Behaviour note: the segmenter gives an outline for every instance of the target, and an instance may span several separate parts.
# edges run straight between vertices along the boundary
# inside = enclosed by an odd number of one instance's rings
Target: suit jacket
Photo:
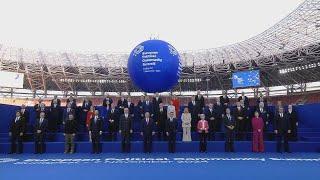
[[[274,130],[278,130],[279,133],[285,133],[289,130],[291,130],[291,124],[289,120],[288,115],[285,113],[283,113],[283,117],[280,116],[280,114],[277,114],[275,118],[275,120],[273,124],[274,128]]]
[[[234,131],[235,129],[236,128],[232,129],[232,130],[227,127],[227,126],[231,126],[235,127],[236,126],[236,122],[234,116],[230,115],[230,117],[229,119],[227,115],[226,114],[223,118],[223,120],[226,131]]]
[[[67,104],[72,103],[71,104],[71,108],[76,109],[77,108],[76,99],[73,99],[71,103],[70,100],[69,97],[66,102],[67,102],[66,107],[67,105]]]
[[[126,119],[125,114],[124,114],[120,116],[119,127],[119,131],[120,129],[122,133],[130,133],[130,129],[131,130],[133,129],[133,125],[132,118],[129,113],[127,118]]]
[[[167,112],[166,108],[163,107],[163,108],[162,112],[161,112],[159,107],[158,111],[155,116],[156,120],[158,124],[158,126],[164,126],[167,119]]]
[[[65,122],[68,118],[69,114],[73,114],[74,118],[77,118],[75,117],[76,113],[75,115],[75,109],[70,108],[68,111],[68,108],[66,108],[65,110],[64,108],[63,117],[63,121]]]
[[[103,106],[106,107],[107,107],[107,101],[109,101],[109,107],[111,107],[111,105],[113,102],[114,101],[110,98],[104,98],[103,102]]]
[[[202,96],[196,95],[195,98],[196,105],[201,109],[205,106],[204,99],[205,98],[201,95]]]
[[[42,123],[40,125],[40,118],[36,120],[34,127],[34,133],[37,134],[37,130],[41,130],[41,134],[45,133],[47,128],[48,120],[45,118],[44,118]]]
[[[269,122],[269,116],[268,118],[269,115],[266,107],[263,108],[263,111],[261,111],[259,107],[256,107],[256,111],[260,112],[259,113],[259,115],[264,121],[265,122]]]
[[[127,107],[129,110],[129,114],[132,115],[134,114],[134,103],[130,102],[131,103],[127,102]]]
[[[216,118],[221,119],[223,114],[224,114],[224,108],[222,104],[218,105],[219,104],[215,104],[214,107],[214,109],[216,113]]]
[[[239,121],[238,118],[239,117],[245,118],[245,115],[244,110],[241,106],[239,110],[237,109],[239,108],[235,107],[233,113],[234,117],[236,121]]]
[[[295,110],[291,110],[293,111],[291,113],[287,112],[288,117],[291,124],[291,126],[292,128],[296,126],[296,124],[298,121],[297,114]]]
[[[59,99],[57,99],[57,106],[61,107],[61,100]],[[50,107],[53,108],[54,107],[54,103],[53,100],[54,102],[54,98],[51,102],[51,103]]]
[[[142,108],[143,110],[143,115],[145,112],[149,112],[150,114],[150,116],[154,114],[153,109],[154,111],[153,105],[151,101],[150,100],[148,105],[146,102],[147,101],[143,102]]]
[[[96,116],[93,116],[90,121],[89,130],[89,132],[90,130],[92,134],[99,134],[99,132],[103,130],[103,120],[102,118],[98,116],[98,117],[95,123],[95,119],[94,121],[95,117]]]
[[[84,100],[82,104],[82,105],[81,109],[82,107],[82,110],[86,110],[89,111],[91,106],[92,106],[92,101],[90,100],[88,100],[87,106]]]
[[[21,109],[20,111],[21,113],[21,117],[23,117],[25,121],[26,125],[29,121],[29,112],[26,108],[24,111],[24,112],[23,114]]]
[[[229,104],[229,100],[228,96],[224,97],[226,96],[220,96],[220,102],[224,107],[225,105],[224,106],[225,103]]]
[[[158,97],[158,99],[155,97],[153,97],[152,102],[153,103],[154,113],[156,113],[156,112],[159,108],[159,104],[163,102],[161,97]]]
[[[36,114],[36,118],[40,118],[40,113],[43,112],[45,113],[45,117],[47,117],[48,113],[48,109],[46,107],[40,108],[40,105],[38,104],[37,103],[34,107]]]
[[[205,114],[206,118],[204,118],[210,122],[211,120],[209,119],[213,117],[214,118],[216,118],[216,113],[213,107],[211,111],[210,110],[208,107],[205,112]]]
[[[149,123],[147,123],[145,117],[143,120],[142,118],[141,127],[141,132],[143,132],[143,135],[146,136],[151,136],[153,131],[154,131],[154,124],[155,124],[153,119],[149,118]]]
[[[199,120],[197,125],[197,129],[200,133],[201,132],[203,131],[208,132],[209,128],[208,121],[206,120],[204,120],[204,128],[203,130],[202,124],[202,120]]]
[[[243,99],[244,101],[244,105],[245,107],[249,107],[249,100],[247,96],[244,96],[244,100],[242,96],[240,96],[239,98],[238,96],[238,101],[239,101]]]
[[[120,99],[119,98],[117,105],[117,106],[119,109],[123,109],[127,107],[128,107],[128,102],[125,98],[123,101]]]
[[[25,122],[24,118],[20,116],[19,120],[16,123],[15,120],[16,118],[13,119],[9,128],[9,132],[11,132],[13,137],[14,136],[15,136],[25,132]]]
[[[177,118],[173,118],[171,122],[169,117],[166,122],[166,132],[169,132],[170,134],[174,133],[174,135],[177,131],[178,126],[178,122]]]

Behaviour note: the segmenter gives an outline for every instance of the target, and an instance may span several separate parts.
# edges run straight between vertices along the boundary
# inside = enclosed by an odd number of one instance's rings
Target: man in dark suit
[[[44,112],[47,117],[47,108],[46,108],[44,103],[43,102],[41,98],[39,98],[39,103],[34,106],[34,109],[36,113],[36,118],[39,119],[40,117],[40,113],[43,112]]]
[[[284,150],[284,151],[289,153],[290,152],[288,140],[291,132],[291,124],[289,120],[288,115],[284,113],[284,111],[282,107],[280,107],[278,112],[275,118],[274,127],[274,133],[276,134],[277,142],[277,152],[282,152],[282,142],[283,140]]]
[[[111,141],[115,141],[116,140],[116,136],[118,131],[118,125],[119,121],[120,113],[118,109],[116,109],[114,104],[112,104],[111,107],[110,111],[107,115],[106,119],[108,123],[108,127],[109,135]]]
[[[89,97],[85,97],[83,100],[81,108],[80,120],[79,125],[82,126],[80,127],[84,129],[86,123],[87,115],[90,110],[90,108],[92,105],[92,101],[87,98]]]
[[[157,126],[158,134],[158,139],[161,140],[166,140],[166,129],[165,129],[167,118],[168,120],[167,115],[167,111],[165,107],[164,108],[163,103],[160,103],[158,108],[156,109],[155,114],[155,118]]]
[[[72,109],[76,110],[77,106],[77,103],[75,97],[74,99],[72,92],[66,102],[67,105],[70,104]]]
[[[118,100],[117,106],[117,110],[118,109],[120,114],[122,115],[124,112],[124,108],[128,107],[128,103],[124,96],[120,96],[122,97]]]
[[[222,104],[220,102],[220,98],[216,98],[216,103],[214,105],[214,109],[216,117],[215,118],[216,124],[215,131],[217,132],[221,132],[222,120],[222,119],[224,115],[224,108]]]
[[[26,108],[25,104],[22,104],[21,107],[20,112],[21,116],[24,120],[25,124],[24,131],[25,129],[24,136],[25,134],[28,130],[29,116],[29,112]]]
[[[49,115],[48,130],[51,132],[56,132],[60,123],[61,126],[62,120],[61,105],[62,104],[58,102],[59,99],[53,99],[51,102],[50,110],[49,111]]]
[[[153,110],[154,110],[152,102],[149,100],[149,96],[147,96],[146,95],[145,100],[143,104],[143,114],[145,115],[146,112],[149,112],[151,118],[153,118],[154,114]]]
[[[225,89],[223,92],[223,96],[220,96],[220,102],[223,106],[224,110],[224,113],[226,113],[226,108],[230,107],[229,106],[229,99],[227,95],[227,91]]]
[[[72,106],[69,102],[67,105],[67,108],[64,110],[63,115],[63,123],[69,118],[69,114],[73,114],[74,118],[76,114],[75,115],[75,111],[76,110],[72,109],[71,105]]]
[[[54,97],[51,101],[51,108],[52,108],[54,104],[55,104],[60,107],[61,105],[61,100],[57,98],[59,97],[56,95],[54,95]]]
[[[161,97],[160,97],[159,93],[155,93],[155,95],[152,100],[152,103],[154,108],[153,112],[156,114],[158,112],[156,112],[159,108],[159,104],[163,102]]]
[[[201,91],[199,90],[198,89],[197,94],[195,97],[195,101],[199,109],[197,110],[202,111],[200,112],[198,112],[198,119],[199,117],[202,112],[203,109],[205,105],[204,98],[202,94],[201,96]]]
[[[92,118],[90,122],[89,131],[90,135],[91,133],[92,147],[92,154],[96,153],[97,154],[101,153],[102,149],[101,150],[101,145],[100,141],[102,133],[103,124],[103,120],[102,119],[99,115],[99,111],[97,110],[95,110],[95,114]]]
[[[209,103],[208,107],[205,112],[205,118],[208,122],[209,126],[209,130],[208,139],[209,141],[214,140],[215,140],[215,131],[216,121],[215,119],[216,115],[214,110],[213,105],[212,103]]]
[[[235,130],[236,132],[236,139],[239,140],[243,140],[245,133],[245,116],[243,108],[242,109],[241,105],[239,101],[237,103],[236,101],[236,106],[233,112],[234,118],[235,118],[236,124],[237,125]]]
[[[107,94],[108,95],[104,98],[103,102],[103,106],[105,107],[109,106],[107,107],[111,108],[111,103],[112,105],[113,101],[109,95]]]
[[[128,97],[127,100],[127,107],[129,111],[129,115],[132,117],[134,117],[134,104],[131,99],[131,97]]]
[[[198,116],[198,112],[200,107],[198,107],[195,100],[195,96],[193,96],[192,95],[191,100],[188,104],[188,108],[190,113],[191,113],[191,129],[192,131],[196,131],[197,129],[197,123],[199,118]]]
[[[291,125],[291,139],[292,141],[296,141],[298,140],[297,136],[298,122],[298,118],[297,114],[292,105],[290,105],[288,106],[288,110],[287,114],[289,119],[289,121]]]
[[[129,108],[125,107],[127,108],[124,108],[124,114],[120,116],[119,128],[119,132],[121,136],[122,152],[124,152],[129,153],[131,148],[130,147],[130,136],[133,132],[133,125],[132,118],[129,113]]]
[[[242,92],[241,96],[238,97],[238,101],[239,103],[242,99],[244,101],[244,105],[245,107],[249,107],[249,100],[247,96],[246,97],[244,92]]]
[[[155,134],[154,129],[154,123],[153,119],[150,118],[150,113],[148,112],[146,112],[144,116],[145,116],[141,123],[141,135],[143,136],[144,146],[144,153],[151,153],[152,149],[152,136]]]
[[[40,154],[44,153],[45,149],[45,138],[47,127],[48,121],[45,117],[45,113],[41,111],[39,119],[37,119],[34,128],[35,150],[35,154]]]
[[[231,112],[229,108],[226,108],[226,114],[223,119],[226,132],[225,133],[225,152],[234,152],[234,131],[236,126],[236,122],[234,117],[231,114]]]
[[[178,119],[174,118],[174,112],[170,112],[169,117],[166,122],[166,134],[168,137],[168,143],[169,153],[173,153],[175,152],[176,140],[176,135],[178,124],[177,120]]]
[[[12,121],[9,131],[9,135],[11,143],[11,149],[9,154],[17,153],[20,154],[23,152],[23,146],[22,141],[23,143],[23,137],[25,130],[25,123],[23,118],[21,115],[20,111],[18,111],[16,112],[16,116]]]

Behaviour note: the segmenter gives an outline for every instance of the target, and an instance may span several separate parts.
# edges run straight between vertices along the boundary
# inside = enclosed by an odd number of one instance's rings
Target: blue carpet
[[[196,153],[178,153],[174,154],[162,153],[145,154],[137,153],[128,154],[112,153],[106,153],[98,155],[80,153],[78,154],[50,154],[36,155],[32,154],[12,155],[0,155],[0,180],[41,179],[60,179],[87,179],[91,180],[96,179],[116,180],[127,179],[150,179],[155,180],[159,179],[164,180],[177,179],[181,180],[210,179],[238,179],[236,180],[255,179],[263,180],[288,179],[292,180],[299,179],[308,178],[308,180],[318,180],[320,176],[320,154],[316,153],[293,153],[289,154],[267,153],[258,154],[254,153],[208,153],[204,154]]]

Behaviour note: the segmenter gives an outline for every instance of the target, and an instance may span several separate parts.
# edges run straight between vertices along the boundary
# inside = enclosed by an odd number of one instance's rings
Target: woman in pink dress
[[[262,118],[260,117],[259,116],[259,112],[255,111],[254,116],[252,119],[253,139],[252,137],[252,148],[253,152],[264,152],[264,146],[263,133],[264,123]]]

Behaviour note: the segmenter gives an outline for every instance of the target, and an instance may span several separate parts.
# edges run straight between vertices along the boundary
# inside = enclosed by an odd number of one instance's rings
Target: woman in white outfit
[[[187,107],[186,108],[185,106],[184,111],[181,116],[183,132],[183,136],[182,141],[187,142],[187,141],[191,141],[191,113],[190,115],[189,111]]]

